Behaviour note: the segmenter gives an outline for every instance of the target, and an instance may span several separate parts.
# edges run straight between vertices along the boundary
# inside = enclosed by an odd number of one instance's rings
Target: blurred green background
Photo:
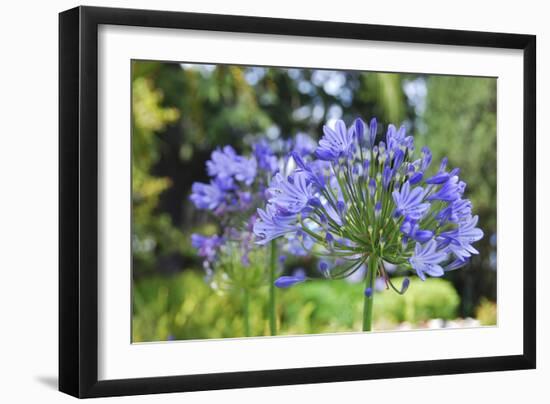
[[[446,274],[445,279],[413,280],[407,294],[400,296],[390,291],[378,292],[375,301],[375,329],[481,325],[496,325],[496,79],[471,77],[210,65],[132,61],[132,106],[133,318],[133,342],[175,339],[234,337],[244,335],[239,296],[214,292],[204,281],[201,263],[190,243],[191,232],[214,233],[217,225],[206,212],[197,211],[188,200],[192,182],[207,181],[205,164],[214,148],[230,143],[240,152],[247,153],[252,139],[263,135],[274,141],[291,138],[301,131],[317,139],[326,121],[343,118],[348,124],[358,116],[368,119],[376,115],[380,124],[405,124],[414,136],[417,150],[425,144],[432,149],[435,165],[444,156],[448,156],[451,167],[460,167],[462,176],[468,184],[466,196],[471,199],[486,237],[475,245],[480,252],[467,267]],[[360,330],[363,285],[345,281],[338,282],[312,281],[278,293],[278,310],[280,334],[295,334]],[[265,291],[258,290],[252,301],[252,329],[254,336],[267,334]],[[284,272],[298,268],[313,269],[316,261],[288,259]],[[459,319],[476,318],[472,322]]]

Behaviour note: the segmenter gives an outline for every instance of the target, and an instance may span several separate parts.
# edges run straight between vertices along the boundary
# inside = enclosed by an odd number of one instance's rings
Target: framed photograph
[[[527,35],[158,11],[80,7],[59,14],[60,150],[59,389],[78,398],[480,372],[536,368],[535,241],[535,83],[536,37]]]

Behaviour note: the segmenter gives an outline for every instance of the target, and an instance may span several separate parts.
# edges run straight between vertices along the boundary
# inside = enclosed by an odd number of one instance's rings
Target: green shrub
[[[223,294],[214,291],[204,281],[201,273],[189,270],[169,278],[155,277],[141,279],[135,284],[133,294],[133,342],[166,340],[170,338],[186,339],[244,337],[244,324],[241,311],[242,296],[237,291]],[[358,331],[361,327],[364,285],[360,284],[351,284],[345,281],[331,281],[315,280],[277,291],[279,334],[287,335]],[[412,279],[408,291],[403,295],[399,295],[390,290],[385,290],[375,294],[374,316],[376,324],[394,324],[404,321],[416,323],[433,318],[454,319],[460,300],[451,283],[443,279],[430,278],[424,282],[418,279]],[[269,335],[269,329],[266,317],[267,309],[267,287],[257,289],[251,297],[251,315],[250,322],[252,335]],[[393,282],[400,286],[401,279],[396,278]]]
[[[404,295],[400,295],[386,291],[377,294],[375,300],[374,311],[375,319],[380,318],[390,319],[396,322],[407,321],[411,323],[416,323],[428,320],[434,318],[440,318],[446,320],[455,319],[457,310],[460,303],[460,299],[456,291],[450,282],[446,280],[437,278],[430,278],[424,281],[417,278],[413,278],[407,291]],[[402,279],[394,278],[393,282],[400,286]]]

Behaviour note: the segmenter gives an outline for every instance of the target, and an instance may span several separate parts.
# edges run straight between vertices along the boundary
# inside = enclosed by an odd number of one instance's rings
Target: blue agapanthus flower
[[[442,276],[444,273],[443,267],[439,264],[446,259],[447,253],[443,250],[437,248],[437,242],[433,239],[431,239],[424,244],[416,243],[415,247],[414,254],[409,260],[411,266],[415,269],[417,274],[422,280],[426,279],[426,274],[436,277]]]
[[[252,147],[252,154],[248,156],[240,155],[230,145],[213,151],[210,158],[206,163],[206,170],[211,179],[208,183],[194,182],[190,198],[197,209],[209,211],[220,221],[221,234],[209,237],[194,233],[191,238],[192,246],[197,249],[197,254],[203,258],[203,266],[207,273],[207,278],[210,283],[216,267],[223,268],[225,275],[224,279],[230,279],[242,281],[243,277],[235,276],[229,268],[235,266],[237,261],[239,266],[249,268],[252,264],[250,256],[254,251],[254,236],[252,232],[256,216],[256,209],[265,204],[266,185],[271,176],[278,171],[279,162],[267,140],[259,139]],[[234,257],[240,257],[235,262]]]
[[[344,122],[339,120],[336,124],[334,129],[325,125],[323,129],[324,135],[319,142],[319,146],[316,150],[316,155],[319,159],[329,161],[335,161],[342,157],[348,157],[351,151],[353,144],[353,127],[348,130],[345,125]]]
[[[264,245],[265,244],[272,240],[292,232],[296,232],[298,229],[297,219],[295,215],[289,214],[283,214],[279,212],[275,205],[272,204],[268,204],[265,210],[258,209],[258,216],[259,218],[254,225],[253,231],[258,238],[259,239],[258,244]]]
[[[410,182],[406,181],[402,186],[401,189],[397,189],[392,192],[392,195],[395,206],[394,214],[397,216],[401,216],[410,219],[417,220],[423,217],[430,207],[430,203],[424,201],[425,192],[423,188],[419,187],[416,187],[411,190]]]
[[[273,205],[281,212],[285,212],[291,214],[301,212],[310,202],[314,197],[313,186],[307,180],[307,173],[299,171],[285,179],[278,173],[273,181],[271,186],[267,191],[270,196],[268,200]]]
[[[423,280],[428,276],[438,277],[466,265],[471,256],[478,253],[472,245],[483,237],[483,231],[477,227],[478,218],[472,214],[472,203],[464,196],[466,184],[459,176],[459,168],[448,169],[448,160],[444,158],[435,172],[431,170],[432,152],[426,147],[421,148],[420,155],[415,157],[414,138],[407,134],[406,128],[389,125],[384,137],[379,138],[377,121],[373,118],[368,125],[358,117],[349,127],[341,120],[331,127],[325,126],[313,158],[304,159],[296,150],[291,155],[297,166],[293,172],[275,175],[268,191],[268,198],[265,209],[260,209],[253,229],[259,244],[281,237],[292,241],[306,235],[311,242],[308,248],[309,252],[339,263],[321,272],[328,278],[343,278],[355,273],[367,263],[374,263],[364,275],[369,279],[381,278],[399,292],[404,292],[410,283],[407,278],[399,288],[393,287],[386,268],[388,264],[416,274]],[[285,278],[276,283],[282,287],[287,287],[303,280]],[[372,294],[374,283],[368,285]]]

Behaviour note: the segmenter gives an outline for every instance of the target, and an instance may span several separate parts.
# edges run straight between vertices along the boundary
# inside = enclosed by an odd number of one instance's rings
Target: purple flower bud
[[[464,181],[460,181],[458,184],[458,191],[461,196],[464,192],[466,187],[466,183]]]
[[[422,157],[421,166],[421,170],[424,171],[428,168],[431,163],[432,159],[432,155],[430,149],[424,146],[421,151]]]
[[[401,294],[405,293],[408,288],[410,284],[410,280],[409,278],[405,278],[402,283],[401,290]]]
[[[421,172],[415,172],[410,176],[409,181],[411,185],[414,185],[421,181],[423,177],[423,173]]]
[[[371,197],[373,197],[376,191],[376,180],[375,182],[374,178],[371,178],[368,185]]]
[[[458,269],[464,266],[470,261],[470,257],[469,257],[462,259],[458,258],[446,266],[444,267],[445,271],[450,271]]]
[[[332,243],[334,239],[334,238],[330,232],[327,232],[325,238],[325,239],[328,243]]]
[[[448,158],[446,157],[444,157],[441,162],[440,164],[440,168],[439,171],[441,172],[445,171],[448,161]]]
[[[279,263],[283,264],[286,261],[287,257],[286,255],[280,255],[278,259]]]
[[[382,209],[382,206],[380,201],[376,202],[374,210],[376,218],[377,216],[378,218],[380,214]]]
[[[453,176],[458,176],[460,173],[460,168],[457,167],[450,171],[449,175],[452,177]]]
[[[450,177],[449,173],[444,172],[440,172],[424,181],[428,184],[441,184],[446,182]]]
[[[363,142],[365,129],[365,124],[362,120],[361,118],[357,118],[354,122],[355,134],[357,139],[360,145]]]
[[[369,147],[372,148],[373,148],[375,143],[377,131],[377,122],[376,118],[372,118],[370,122],[369,129]]]
[[[448,179],[441,187],[437,192],[431,195],[426,199],[431,200],[440,200],[450,202],[452,202],[460,198],[461,194],[461,189],[463,189],[465,185],[459,184],[458,177],[454,176]]]
[[[290,156],[291,156],[298,167],[303,170],[307,172],[308,168],[306,164],[302,158],[302,156],[298,153],[294,151],[290,152]]]
[[[371,287],[367,287],[364,292],[365,296],[369,298],[371,297],[373,293],[373,289]]]
[[[344,201],[340,200],[337,203],[337,208],[340,215],[343,215],[345,211],[346,207],[346,205]]]
[[[369,170],[370,166],[370,161],[369,159],[365,159],[364,164],[363,162],[363,167],[365,175],[368,175]]]
[[[314,207],[319,207],[321,206],[321,202],[318,197],[313,197],[308,200],[309,204]]]
[[[319,270],[324,273],[325,272],[327,272],[329,267],[328,263],[325,261],[320,261],[319,264]]]
[[[304,282],[306,280],[305,276],[281,276],[274,283],[276,287],[281,288],[287,288],[292,286],[298,283]]]
[[[382,184],[384,189],[387,190],[390,183],[392,179],[393,175],[393,170],[387,165],[386,165],[383,170],[382,179]]]
[[[394,171],[400,168],[400,167],[404,160],[404,152],[400,149],[398,149],[395,151],[393,168]]]
[[[424,243],[428,241],[433,238],[434,234],[432,231],[428,230],[416,230],[413,237],[417,242]]]

